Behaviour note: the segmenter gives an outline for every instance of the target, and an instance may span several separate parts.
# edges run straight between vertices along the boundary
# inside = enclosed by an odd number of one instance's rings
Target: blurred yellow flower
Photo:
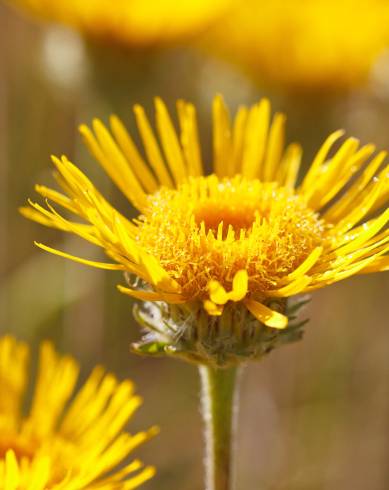
[[[217,26],[209,47],[223,53],[226,59],[233,60],[239,64],[260,83],[266,83],[271,87],[277,86],[289,91],[301,92],[322,90],[327,91],[341,91],[366,82],[373,64],[389,43],[389,3],[385,0],[363,0],[356,2],[349,0],[276,0],[269,2],[254,0],[245,0]]]
[[[102,263],[85,260],[39,244],[41,248],[85,264],[129,273],[131,288],[119,286],[120,291],[141,300],[181,305],[202,305],[209,316],[219,316],[228,305],[237,304],[266,326],[282,329],[288,324],[287,315],[270,306],[283,298],[317,289],[356,274],[384,270],[389,266],[388,248],[389,230],[382,231],[389,218],[389,209],[379,213],[387,198],[389,189],[388,166],[382,165],[387,154],[381,151],[369,161],[375,150],[373,145],[360,146],[356,138],[347,138],[335,152],[332,147],[344,133],[338,130],[327,138],[300,184],[296,185],[302,152],[298,143],[284,147],[284,115],[276,113],[271,122],[270,103],[265,99],[250,108],[241,107],[232,122],[221,97],[216,97],[213,106],[213,169],[211,175],[204,176],[194,105],[178,101],[179,136],[163,102],[156,98],[156,123],[159,142],[141,106],[135,106],[135,115],[148,162],[142,157],[125,128],[117,117],[111,117],[109,130],[97,119],[93,121],[93,130],[83,125],[80,129],[90,150],[111,178],[140,213],[137,219],[129,220],[110,205],[82,172],[65,157],[52,159],[57,170],[56,178],[64,194],[40,185],[36,189],[42,196],[82,219],[83,223],[65,218],[49,203],[47,209],[35,203],[21,210],[24,215],[45,225],[73,233],[104,249],[114,263]]]
[[[29,416],[22,416],[23,399],[26,394],[30,369],[28,365],[29,351],[28,346],[10,336],[3,336],[0,340],[0,488],[7,490],[61,490],[102,489],[111,490],[136,488],[155,474],[152,467],[144,467],[138,460],[122,465],[134,448],[148,439],[156,432],[155,428],[132,435],[124,432],[123,428],[141,402],[141,398],[133,394],[134,387],[131,381],[118,382],[113,375],[106,373],[102,367],[96,367],[74,399],[70,402],[78,377],[79,367],[72,357],[58,355],[49,341],[41,344],[39,366]]]
[[[130,46],[147,46],[167,42],[172,42],[191,35],[203,29],[216,18],[223,13],[231,2],[230,0],[182,0],[178,2],[171,0],[81,0],[9,0],[11,4],[20,6],[41,18],[65,24],[70,26],[90,37],[98,40],[111,41]]]

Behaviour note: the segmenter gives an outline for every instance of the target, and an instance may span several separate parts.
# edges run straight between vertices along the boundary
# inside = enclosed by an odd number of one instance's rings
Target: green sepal
[[[155,342],[149,342],[145,343],[143,342],[135,343],[131,344],[131,349],[136,353],[142,355],[154,355],[152,356],[164,355],[166,352],[165,348],[169,345],[163,342],[159,342],[153,341]]]
[[[273,329],[262,324],[251,314],[243,304],[237,303],[230,303],[225,305],[223,313],[220,317],[211,316],[205,311],[201,302],[195,302],[182,305],[170,305],[164,302],[158,302],[154,303],[146,302],[140,307],[135,305],[134,312],[135,318],[144,329],[145,334],[140,341],[132,346],[134,352],[143,355],[160,356],[165,355],[181,358],[187,361],[211,366],[219,368],[224,368],[252,360],[259,360],[277,347],[300,340],[303,335],[303,328],[307,321],[298,321],[297,316],[303,306],[308,302],[306,298],[300,300],[289,305],[286,299],[282,298],[276,301],[272,300],[270,307],[288,316],[290,324],[284,329]]]

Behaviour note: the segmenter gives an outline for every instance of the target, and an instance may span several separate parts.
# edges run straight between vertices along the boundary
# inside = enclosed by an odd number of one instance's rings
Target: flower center
[[[21,469],[21,478],[29,478],[29,473],[36,463],[36,458],[43,456],[50,458],[50,471],[45,480],[46,484],[45,488],[50,489],[55,487],[65,479],[67,472],[67,463],[69,456],[75,449],[69,445],[62,439],[44,441],[34,440],[17,433],[11,433],[7,434],[1,434],[0,445],[0,462],[5,459],[7,452],[12,450]],[[0,475],[0,488],[2,482]]]
[[[206,201],[199,204],[194,211],[195,222],[200,226],[203,222],[207,231],[211,230],[216,233],[221,223],[223,223],[223,229],[225,232],[231,227],[237,234],[241,229],[246,230],[251,228],[256,218],[256,214],[252,207],[246,208],[237,206],[236,203],[213,201]]]
[[[15,454],[17,460],[26,459],[31,460],[34,455],[34,448],[29,444],[24,441],[18,440],[17,436],[12,437],[12,436],[6,437],[8,436],[4,435],[0,441],[0,460],[4,459],[6,454],[8,450],[12,450]]]
[[[295,194],[293,190],[280,186],[276,183],[263,183],[256,179],[248,180],[240,176],[220,179],[213,175],[207,177],[191,178],[176,190],[163,188],[149,197],[149,206],[139,219],[137,239],[148,252],[159,259],[162,265],[180,284],[189,297],[196,298],[206,297],[208,280],[216,279],[228,289],[235,273],[242,268],[248,270],[250,292],[255,293],[265,292],[281,277],[288,274],[301,264],[313,249],[322,243],[325,225],[315,212],[307,207],[302,197]]]

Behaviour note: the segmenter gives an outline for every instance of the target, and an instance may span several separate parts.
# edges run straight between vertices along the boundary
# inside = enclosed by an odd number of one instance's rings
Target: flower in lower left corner
[[[128,490],[136,488],[153,476],[155,472],[154,467],[144,467],[140,460],[127,461],[131,451],[157,433],[157,428],[153,427],[149,430],[132,435],[123,430],[129,419],[142,402],[141,398],[134,394],[134,385],[130,380],[120,381],[99,366],[94,369],[85,383],[73,397],[80,368],[72,357],[59,355],[49,341],[41,343],[38,370],[28,415],[23,415],[24,398],[28,390],[29,356],[29,347],[10,336],[2,336],[0,340],[0,488],[8,490],[98,490]]]

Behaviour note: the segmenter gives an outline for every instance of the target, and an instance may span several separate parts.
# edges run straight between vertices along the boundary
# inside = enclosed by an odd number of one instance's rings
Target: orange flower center
[[[255,293],[265,292],[281,277],[291,272],[305,260],[312,250],[323,242],[325,225],[315,212],[308,208],[302,197],[295,194],[293,190],[280,186],[276,183],[263,183],[256,179],[250,180],[237,176],[231,179],[219,179],[214,175],[207,177],[191,178],[176,190],[163,188],[149,197],[149,206],[138,221],[138,241],[149,253],[158,258],[164,268],[179,282],[185,293],[192,298],[202,298],[206,297],[208,282],[213,279],[217,280],[228,290],[231,286],[232,279],[238,270],[246,269],[249,276],[249,291]]]

